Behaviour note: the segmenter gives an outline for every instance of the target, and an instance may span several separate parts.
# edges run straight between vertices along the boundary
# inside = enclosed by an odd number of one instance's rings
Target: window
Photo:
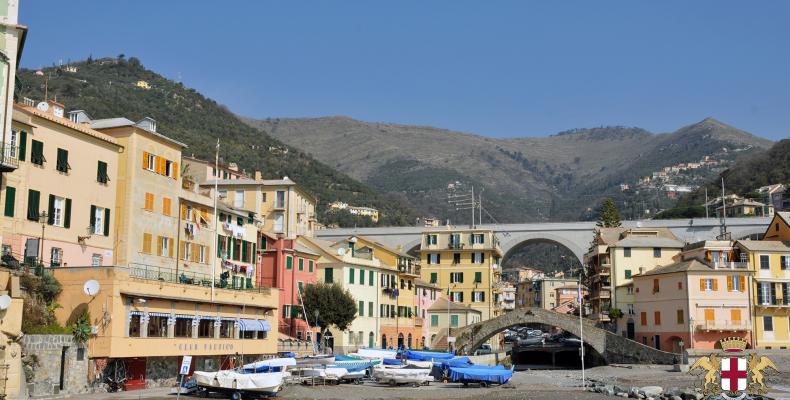
[[[732,322],[740,322],[741,320],[741,310],[739,309],[731,309],[730,312],[731,316],[730,317]]]
[[[64,149],[58,148],[57,151],[56,169],[60,172],[67,173],[71,168],[68,162],[68,151]]]
[[[484,240],[485,238],[484,234],[472,234],[471,237],[472,244],[484,244]]]
[[[6,186],[6,193],[4,211],[4,216],[9,217],[14,217],[15,205],[15,193],[16,189],[14,187]]]
[[[632,271],[629,269],[628,269],[624,271],[626,280],[627,279],[631,279],[632,277]]]
[[[91,266],[95,267],[104,265],[103,264],[103,258],[101,254],[93,253],[91,259]]]
[[[359,281],[360,285],[364,285],[365,281],[365,271],[361,269],[359,271]]]
[[[40,192],[35,190],[30,189],[28,192],[28,198],[27,219],[33,221],[38,222],[40,213]]]
[[[90,214],[91,212],[91,219],[90,223],[92,228],[92,233],[96,235],[100,235],[109,236],[109,218],[110,210],[106,208],[94,206],[92,204]]]
[[[140,337],[141,329],[141,315],[137,314],[131,316],[129,324],[129,329],[128,333],[129,337]]]
[[[438,274],[435,272],[431,272],[430,275],[430,283],[435,284],[438,282]]]
[[[704,279],[700,279],[700,290],[703,291],[716,291],[717,289],[717,280],[714,278],[702,278]]]
[[[209,319],[200,319],[198,326],[198,338],[213,338],[214,336],[213,321]]]
[[[683,282],[678,280],[677,285],[678,290],[682,290],[683,288]]]
[[[286,259],[286,268],[287,270],[291,270],[293,267],[293,259],[291,256],[287,256]]]
[[[144,151],[143,164],[143,168],[149,170],[149,171],[153,171],[155,170],[156,160],[156,156],[152,154],[145,152]]]
[[[65,222],[66,206],[66,199],[64,198],[50,195],[50,205],[51,225],[62,227],[64,227]]]
[[[312,260],[308,260],[308,272],[313,272],[314,270],[314,261]],[[371,277],[372,279],[373,274],[371,271]],[[371,281],[371,285],[372,287],[372,283]]]
[[[484,302],[485,300],[485,292],[481,291],[474,291],[476,292],[472,292],[472,301],[475,302]]]
[[[738,292],[743,291],[745,284],[745,277],[738,275],[734,275],[730,276],[727,276],[727,281],[728,291],[734,291]]]
[[[628,294],[630,295],[634,294],[634,287],[629,285],[629,286],[626,287],[627,293]]]
[[[298,260],[298,271],[304,271],[304,259],[300,258]]]
[[[760,255],[760,268],[763,269],[770,269],[770,262],[769,255]]]
[[[684,324],[685,322],[684,314],[684,310],[680,309],[677,310],[676,320],[677,324]]]
[[[482,283],[482,272],[478,271],[479,272],[475,272],[474,283]]]
[[[628,315],[635,315],[635,311],[634,306],[633,304],[627,304],[627,311]]]
[[[426,236],[426,244],[429,245],[436,245],[438,242],[438,235],[432,234]]]
[[[160,316],[149,316],[148,325],[148,337],[167,337],[167,323],[168,317]]]
[[[773,321],[771,316],[763,316],[763,322],[764,328],[762,329],[766,332],[772,332],[773,330]]]
[[[364,309],[365,309],[364,305],[364,301],[358,301],[358,316],[363,317],[364,315]]]
[[[463,283],[463,272],[451,272],[450,275],[450,283]]]
[[[762,305],[770,305],[772,302],[772,295],[774,291],[773,286],[770,282],[759,282],[759,303]]]
[[[630,247],[626,247],[622,250],[624,250],[624,257],[631,257],[631,249]]]
[[[164,174],[169,177],[175,178],[176,176],[176,171],[175,169],[177,164],[169,160],[165,160],[164,169]]]
[[[460,264],[461,260],[461,254],[459,253],[454,253],[453,256],[453,264]]]
[[[481,252],[473,252],[475,253],[471,253],[471,262],[475,264],[480,264],[484,263],[485,258],[485,254]]]
[[[374,271],[369,271],[369,286],[374,286],[374,280],[375,282],[374,275]],[[312,267],[311,266],[310,271],[312,271]]]
[[[653,248],[653,254],[654,258],[660,258],[661,256],[661,248]]]
[[[218,197],[221,198],[227,198],[227,190],[225,189],[218,189]]]
[[[31,163],[41,166],[46,160],[43,153],[43,143],[36,140],[31,140]]]
[[[790,269],[790,256],[786,256],[782,255],[781,257],[780,255],[780,268],[781,270],[785,270]]]
[[[273,207],[278,208],[285,208],[285,191],[279,190],[277,192],[276,190],[275,206]]]
[[[324,282],[327,283],[332,283],[333,281],[333,268],[325,268],[324,271]]]
[[[706,308],[708,309],[704,309],[704,315],[705,321],[714,321],[715,319],[715,310],[711,308]]]
[[[661,315],[660,311],[655,311],[654,314],[654,324],[656,325],[660,325],[661,323]]]
[[[153,211],[154,205],[154,197],[153,193],[147,193],[149,192],[145,193],[145,202],[144,209],[149,211]]]
[[[11,158],[17,158],[17,148],[16,150],[17,143],[17,139],[18,135],[17,131],[13,130],[12,130],[10,134],[9,143],[10,148],[9,150],[9,154]]]
[[[440,264],[440,254],[438,253],[430,253],[432,254],[428,254],[428,264],[432,264],[437,265],[435,264]]]
[[[273,231],[276,233],[282,233],[284,228],[284,215],[280,213],[274,215],[274,224]]]
[[[450,323],[451,327],[458,327],[459,325],[459,315],[455,314],[452,314],[450,317]]]
[[[192,318],[180,317],[176,317],[174,329],[174,336],[176,337],[191,338],[193,329]]]
[[[152,243],[152,235],[149,233],[143,233],[142,253],[151,254]]]
[[[354,284],[355,282],[355,272],[354,268],[350,268],[349,271],[349,278],[348,283],[350,284]]]
[[[157,255],[164,257],[172,257],[172,239],[166,237],[160,236],[158,239],[158,246],[159,246],[158,250]]]
[[[244,191],[242,190],[237,190],[235,191],[234,200],[234,207],[237,208],[243,208],[244,204]]]
[[[463,292],[450,292],[450,300],[453,302],[463,302]]]
[[[640,323],[642,326],[646,326],[647,324],[647,316],[646,312],[641,312],[640,315]]]
[[[368,302],[368,316],[370,317],[374,317],[374,303],[372,302]]]
[[[58,267],[62,265],[63,251],[61,248],[53,247],[51,249],[50,267]]]

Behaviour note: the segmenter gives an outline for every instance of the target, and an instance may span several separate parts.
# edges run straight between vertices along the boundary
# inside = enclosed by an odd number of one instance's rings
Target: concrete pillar
[[[198,339],[199,322],[198,320],[198,325],[193,325],[192,334],[192,338]]]
[[[214,322],[212,323],[213,325],[214,335],[212,336],[216,339],[219,339],[220,337],[220,325]]]
[[[167,330],[167,337],[170,338],[174,338],[175,329],[174,328],[174,324],[170,324],[168,321]]]

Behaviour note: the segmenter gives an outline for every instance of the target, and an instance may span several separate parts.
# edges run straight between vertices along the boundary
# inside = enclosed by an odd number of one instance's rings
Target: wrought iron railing
[[[0,160],[0,164],[5,167],[18,168],[19,162],[18,158],[19,154],[19,150],[18,147],[7,143],[3,143],[0,152],[0,157],[3,157]]]
[[[181,270],[177,271],[171,268],[153,266],[142,264],[130,264],[129,269],[129,273],[130,277],[147,280],[173,283],[197,286],[211,287],[212,283],[211,275]],[[262,293],[269,293],[271,289],[264,287],[254,287],[251,280],[247,280],[240,277],[234,286],[231,275],[226,278],[219,276],[213,280],[215,287],[221,289],[245,291],[250,291]]]

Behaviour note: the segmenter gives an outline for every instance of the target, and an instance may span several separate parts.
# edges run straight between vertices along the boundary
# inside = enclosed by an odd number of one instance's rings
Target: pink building
[[[750,341],[751,324],[747,286],[749,271],[736,263],[710,263],[697,258],[683,259],[681,254],[680,261],[634,276],[636,321],[632,323],[629,318],[628,330],[635,329],[635,340],[664,351],[679,352],[681,340],[686,348],[713,349],[719,339],[731,336],[740,336]]]
[[[310,340],[310,329],[305,321],[301,304],[300,292],[308,285],[316,282],[317,261],[320,256],[292,239],[285,239],[273,237],[261,232],[259,236],[259,251],[257,267],[257,285],[261,287],[272,287],[281,289],[279,303],[280,308],[279,329],[281,333],[301,340]]]
[[[419,348],[424,348],[430,345],[430,339],[428,314],[428,310],[440,296],[441,291],[439,287],[433,284],[424,281],[416,278],[415,282],[416,290],[415,305],[417,308],[417,318],[415,318],[415,326],[421,327],[421,338],[418,338],[418,344]]]

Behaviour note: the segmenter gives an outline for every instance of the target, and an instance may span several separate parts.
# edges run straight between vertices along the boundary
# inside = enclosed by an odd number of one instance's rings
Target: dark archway
[[[574,251],[562,243],[558,241],[546,238],[532,238],[516,243],[506,252],[501,261],[502,269],[504,273],[511,269],[521,267],[526,267],[533,268],[549,272],[552,271],[565,271],[567,272],[577,270],[581,264],[581,260],[577,256]]]

